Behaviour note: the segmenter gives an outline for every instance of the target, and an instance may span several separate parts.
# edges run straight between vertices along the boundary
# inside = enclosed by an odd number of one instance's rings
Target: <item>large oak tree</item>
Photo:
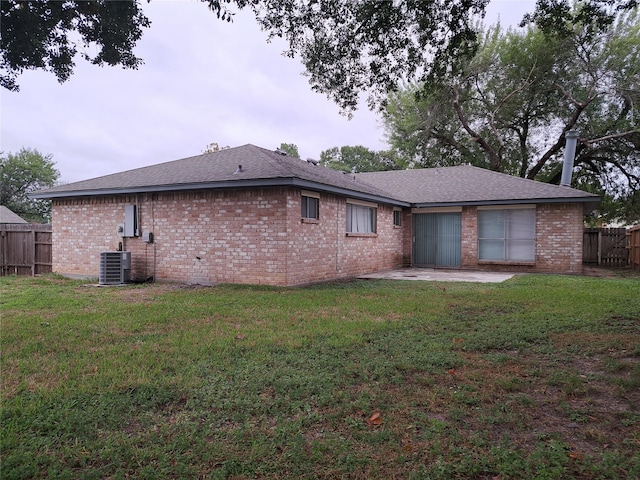
[[[624,201],[634,196],[640,189],[640,16],[636,10],[617,14],[615,22],[601,25],[575,23],[548,31],[544,26],[505,31],[498,26],[490,28],[482,38],[478,50],[461,69],[437,82],[415,85],[391,96],[384,117],[390,141],[394,147],[421,166],[437,166],[467,163],[518,176],[555,183],[559,183],[566,131],[579,131],[573,185]]]
[[[260,25],[269,37],[282,37],[289,43],[287,54],[300,57],[305,66],[312,89],[326,94],[347,114],[356,109],[361,93],[368,92],[371,107],[382,106],[387,93],[396,89],[402,81],[433,80],[457,71],[476,46],[476,19],[483,14],[489,0],[202,0],[221,20],[231,20],[237,9],[251,9]],[[115,2],[104,0],[66,0],[43,1],[1,0],[0,85],[16,91],[20,73],[26,69],[44,69],[52,72],[61,81],[67,80],[73,71],[76,54],[97,65],[120,65],[126,68],[137,68],[143,60],[134,54],[134,46],[150,23],[143,11],[143,0]],[[546,28],[560,32],[566,24],[587,19],[607,24],[616,8],[631,8],[638,0],[583,0],[579,18],[569,7],[571,0],[539,0],[534,19]]]

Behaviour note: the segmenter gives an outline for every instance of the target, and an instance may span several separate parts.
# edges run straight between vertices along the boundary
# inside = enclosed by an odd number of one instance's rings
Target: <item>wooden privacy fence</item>
[[[629,250],[627,247],[627,230],[624,228],[586,228],[583,234],[583,263],[588,264],[595,264],[608,267],[624,267],[628,266],[629,258]]]
[[[34,275],[52,272],[52,225],[30,224],[0,224],[0,275]]]
[[[629,241],[628,240],[629,250],[629,263],[632,269],[636,271],[640,272],[640,225],[628,229],[628,233]]]

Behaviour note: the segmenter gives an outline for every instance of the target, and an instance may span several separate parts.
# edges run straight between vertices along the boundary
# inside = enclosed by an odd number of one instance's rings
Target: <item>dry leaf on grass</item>
[[[380,412],[374,412],[367,420],[367,424],[371,426],[377,426],[381,425],[383,420],[382,419]]]

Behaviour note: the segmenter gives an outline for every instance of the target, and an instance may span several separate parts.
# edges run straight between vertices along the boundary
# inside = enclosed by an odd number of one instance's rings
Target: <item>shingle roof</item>
[[[232,148],[100,177],[59,186],[32,194],[34,198],[55,198],[62,197],[178,190],[188,190],[204,188],[226,188],[277,185],[294,185],[356,196],[369,199],[397,204],[403,204],[385,191],[356,179],[352,176],[273,151],[248,144],[240,147]]]
[[[511,176],[475,167],[465,166],[352,174],[347,174],[249,144],[243,146],[200,155],[59,186],[32,194],[32,198],[51,198],[216,188],[233,188],[290,185],[399,205],[426,206],[485,203],[521,203],[525,201],[557,201],[588,202],[599,201],[597,196],[567,187],[562,187]]]
[[[598,202],[599,196],[568,187],[549,184],[508,175],[472,166],[448,167],[364,173],[357,174],[357,178],[381,189],[394,192],[397,198],[416,206],[441,206],[450,205],[497,204],[532,202],[560,201],[579,202]]]
[[[24,224],[28,223],[27,221],[18,215],[8,208],[4,206],[0,205],[0,224]]]

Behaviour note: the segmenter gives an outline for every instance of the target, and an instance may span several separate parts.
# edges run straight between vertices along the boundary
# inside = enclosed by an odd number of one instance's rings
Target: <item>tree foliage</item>
[[[441,74],[454,67],[456,59],[473,48],[475,37],[473,22],[475,15],[483,12],[488,0],[381,1],[377,0],[263,0],[253,4],[260,26],[272,37],[282,37],[289,43],[287,54],[291,57],[300,55],[313,90],[326,94],[346,113],[356,109],[361,93],[368,90],[371,107],[377,104],[405,78],[421,77],[430,74]]]
[[[362,146],[343,146],[339,148],[335,147],[331,148],[322,152],[320,156],[320,163],[324,166],[340,171],[353,173],[360,172],[369,172],[391,170],[395,170],[406,168],[406,165],[396,153],[392,151],[374,151]]]
[[[300,158],[300,156],[297,145],[292,143],[281,143],[278,149],[284,152],[289,156],[296,158]]]
[[[566,131],[579,130],[573,186],[622,200],[640,190],[640,16],[636,10],[617,14],[614,22],[596,26],[576,24],[561,31],[547,32],[532,25],[523,30],[502,30],[499,25],[489,29],[483,36],[477,52],[460,71],[434,84],[415,85],[391,96],[384,117],[391,145],[423,166],[455,165],[466,163],[527,178],[558,183],[560,178]]]
[[[43,155],[35,149],[27,149],[23,148],[16,154],[0,154],[0,204],[5,206],[28,221],[39,222],[50,222],[51,209],[49,200],[34,200],[29,198],[29,193],[54,186],[60,174],[56,169],[51,155]]]
[[[26,69],[41,69],[52,72],[61,83],[69,79],[75,65],[75,57],[78,53],[86,60],[96,65],[120,65],[126,68],[137,68],[143,61],[132,53],[136,43],[142,37],[142,29],[151,25],[137,1],[120,1],[116,2],[105,0],[79,1],[70,0],[54,1],[36,1],[2,0],[0,4],[2,44],[0,51],[0,85],[10,90],[18,91],[17,76]],[[84,47],[79,52],[78,42]]]
[[[402,82],[414,82],[433,83],[458,72],[477,48],[478,19],[483,16],[489,0],[358,0],[255,0],[250,2],[261,26],[272,37],[283,37],[290,46],[285,53],[292,57],[298,54],[305,67],[312,89],[325,94],[348,115],[356,109],[361,94],[367,91],[370,108],[383,107],[388,93],[397,89]],[[581,0],[581,10],[574,11],[570,8],[573,0],[538,0],[536,13],[528,19],[545,25],[546,31],[563,35],[568,26],[577,23],[600,26],[610,24],[617,10],[630,10],[637,4],[637,0]]]
[[[404,82],[435,82],[447,75],[456,74],[477,47],[477,18],[484,14],[488,0],[201,0],[222,20],[231,21],[236,9],[251,9],[261,27],[270,38],[281,37],[289,43],[286,55],[299,57],[304,64],[312,89],[327,95],[348,115],[356,109],[362,92],[369,92],[369,107],[384,106],[386,95]],[[1,4],[2,42],[0,49],[0,83],[6,88],[17,90],[16,77],[25,69],[44,69],[53,72],[61,82],[67,80],[72,73],[78,48],[72,38],[79,37],[85,49],[81,53],[84,58],[98,65],[121,65],[126,68],[135,68],[143,61],[134,55],[133,50],[143,31],[150,23],[141,8],[141,0],[118,2],[103,0],[82,1],[78,0],[42,1],[2,0]],[[564,35],[572,24],[601,26],[609,24],[616,10],[632,8],[638,0],[581,0],[582,8],[576,12],[570,8],[572,0],[538,0],[538,8],[529,20],[536,22],[548,31]],[[95,56],[88,55],[89,47],[98,51]]]
[[[209,144],[208,144],[204,151],[203,150],[203,154],[206,154],[216,152],[221,150],[225,150],[230,148],[230,146],[223,146],[221,147],[217,142],[213,142]]]

